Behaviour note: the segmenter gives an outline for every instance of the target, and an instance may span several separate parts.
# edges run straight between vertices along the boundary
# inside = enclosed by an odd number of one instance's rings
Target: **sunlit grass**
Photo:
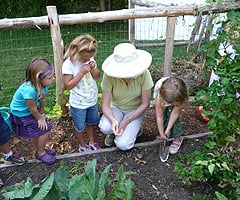
[[[2,90],[0,94],[0,106],[7,106],[10,104],[13,94],[25,78],[25,70],[28,64],[32,59],[33,57],[40,56],[47,58],[51,62],[53,63],[53,54],[51,37],[49,28],[43,28],[41,29],[34,29],[2,30],[0,32],[0,83],[2,86]],[[72,40],[79,35],[88,33],[94,36],[98,42],[98,48],[96,58],[98,66],[101,71],[101,66],[106,57],[110,55],[116,45],[122,42],[129,42],[128,27],[128,21],[112,21],[101,23],[92,23],[67,26],[61,26],[61,35],[66,49]],[[164,47],[150,47],[146,48],[141,48],[151,53],[153,58],[152,64],[151,68],[159,68],[163,67],[164,59]],[[174,47],[174,56],[182,57],[183,59],[189,56],[186,52],[186,47]],[[54,105],[54,101],[56,100],[54,83],[54,85],[51,89],[51,97],[49,97],[48,105]],[[136,41],[136,43],[158,43],[162,41]],[[100,91],[100,86],[101,78],[98,82],[99,90]],[[155,71],[153,71],[152,75],[155,80]]]

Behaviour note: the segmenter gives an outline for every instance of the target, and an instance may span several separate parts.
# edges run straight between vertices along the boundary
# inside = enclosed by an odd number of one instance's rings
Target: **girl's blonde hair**
[[[187,104],[188,100],[188,93],[187,88],[185,82],[181,79],[177,77],[170,77],[163,82],[161,87],[160,90],[160,95],[162,99],[171,104],[171,103],[176,102],[180,103],[180,105],[184,105]]]
[[[30,81],[36,89],[37,91],[38,96],[39,96],[43,87],[41,84],[40,80],[44,78],[50,73],[54,71],[54,69],[50,62],[44,58],[40,57],[37,57],[33,59],[32,60],[28,65],[26,71],[26,81]]]
[[[71,43],[64,56],[64,58],[65,60],[68,56],[73,63],[79,61],[80,57],[86,53],[90,53],[94,55],[96,54],[97,47],[97,43],[96,39],[92,36],[88,34],[84,35],[81,35],[75,38]]]

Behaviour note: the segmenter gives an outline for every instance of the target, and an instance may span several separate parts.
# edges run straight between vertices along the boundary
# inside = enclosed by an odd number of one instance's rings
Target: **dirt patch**
[[[130,151],[125,152],[117,151],[113,151],[105,153],[100,153],[88,155],[84,155],[72,158],[64,159],[64,164],[70,166],[76,164],[76,161],[80,163],[82,169],[86,162],[95,158],[97,159],[97,169],[100,173],[107,165],[112,164],[111,171],[111,177],[112,181],[116,177],[117,169],[122,165],[125,171],[133,171],[137,173],[129,177],[135,182],[134,196],[133,200],[150,200],[183,199],[190,200],[194,194],[205,195],[209,199],[213,199],[211,195],[211,187],[207,185],[196,184],[190,187],[184,186],[179,179],[174,171],[174,162],[176,162],[180,156],[194,149],[198,149],[202,142],[203,139],[185,140],[181,150],[178,155],[170,156],[168,162],[163,163],[159,160],[158,153],[158,145],[146,147],[135,148]],[[14,183],[21,180],[25,180],[27,177],[31,177],[34,182],[39,182],[46,176],[48,176],[60,166],[61,160],[59,160],[53,165],[48,166],[41,163],[31,163],[24,166],[15,167],[0,169],[6,182],[7,179],[7,184]],[[138,159],[139,154],[142,155],[142,159]]]
[[[78,151],[78,144],[75,138],[74,131],[74,125],[71,117],[64,117],[66,118],[54,119],[49,120],[53,127],[50,139],[47,145],[48,148],[52,148],[57,151],[58,155],[62,154],[73,153]],[[207,123],[201,120],[198,115],[196,111],[196,106],[192,104],[194,103],[190,103],[181,113],[183,129],[184,135],[190,135],[199,133],[208,132]],[[158,131],[156,123],[155,112],[155,108],[152,104],[147,110],[145,114],[145,118],[143,122],[143,129],[144,133],[141,137],[137,139],[136,143],[151,141],[155,140],[157,135],[158,135]],[[12,145],[14,150],[15,150],[23,155],[25,155],[28,160],[35,159],[33,147],[31,141],[27,139],[25,140],[21,140],[14,136],[13,135]],[[96,126],[96,131],[95,140],[99,143],[102,148],[105,148],[104,141],[105,136],[100,131]],[[88,138],[86,133],[84,133],[85,141],[88,142]]]
[[[67,158],[63,159],[65,165],[71,166],[80,161],[82,168],[88,160],[97,159],[97,170],[102,171],[107,165],[112,164],[111,174],[114,178],[118,168],[122,165],[126,171],[133,171],[137,174],[130,176],[136,186],[134,192],[134,199],[138,200],[141,199],[147,200],[148,199],[191,199],[193,194],[204,194],[208,199],[212,199],[211,192],[211,188],[207,185],[196,185],[189,187],[183,185],[174,170],[174,164],[182,155],[195,149],[199,149],[205,138],[201,138],[193,139],[184,141],[182,147],[177,155],[170,155],[169,159],[166,163],[162,163],[159,159],[158,152],[158,145],[156,144],[149,146],[137,147],[125,152],[117,150],[102,153],[88,154],[83,154],[79,153],[77,157]],[[13,166],[0,169],[2,178],[6,185],[11,185],[26,179],[27,177],[31,177],[35,183],[41,181],[44,177],[48,176],[58,168],[62,163],[61,159],[54,164],[49,166],[38,162],[29,163],[23,166]],[[77,152],[78,146],[73,132],[74,128],[70,117],[52,120],[53,127],[50,140],[48,146],[56,150],[58,155],[73,153]],[[195,105],[191,103],[183,110],[181,115],[183,125],[184,135],[190,135],[208,132],[207,126],[206,122],[201,121],[197,114]],[[154,141],[158,133],[155,118],[155,109],[152,105],[147,111],[145,115],[145,119],[143,125],[144,135],[137,139],[137,143],[141,143],[150,141]],[[28,154],[33,151],[31,142],[27,140],[20,140],[15,137],[12,138],[13,149],[30,159],[34,159],[33,153]],[[96,133],[96,141],[98,141],[102,148],[106,148],[104,145],[104,136],[97,128]]]

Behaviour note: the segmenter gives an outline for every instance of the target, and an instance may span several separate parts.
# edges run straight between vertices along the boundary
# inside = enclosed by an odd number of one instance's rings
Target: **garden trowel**
[[[167,140],[165,139],[160,139],[159,152],[159,157],[162,162],[166,162],[168,160],[169,154],[169,146],[167,146]]]

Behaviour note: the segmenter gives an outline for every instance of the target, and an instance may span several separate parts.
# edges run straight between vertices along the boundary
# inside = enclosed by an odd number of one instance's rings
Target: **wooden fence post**
[[[129,35],[129,39],[131,42],[131,43],[135,45],[135,20],[137,19],[129,19],[129,30],[130,34]],[[130,9],[134,8],[134,6],[130,0],[129,2],[129,7]]]
[[[174,41],[175,27],[176,17],[167,17],[167,23],[166,38],[165,53],[164,68],[163,75],[165,76],[169,76],[171,75],[172,61],[173,55]]]
[[[61,107],[62,111],[62,115],[64,115],[68,112],[68,108],[65,106],[67,98],[64,94],[64,85],[62,73],[63,55],[64,51],[64,47],[63,42],[61,36],[59,21],[56,6],[47,6],[47,10],[48,14],[49,24],[51,32],[52,44],[53,48],[54,60],[55,69],[56,81],[56,90],[57,102]]]

